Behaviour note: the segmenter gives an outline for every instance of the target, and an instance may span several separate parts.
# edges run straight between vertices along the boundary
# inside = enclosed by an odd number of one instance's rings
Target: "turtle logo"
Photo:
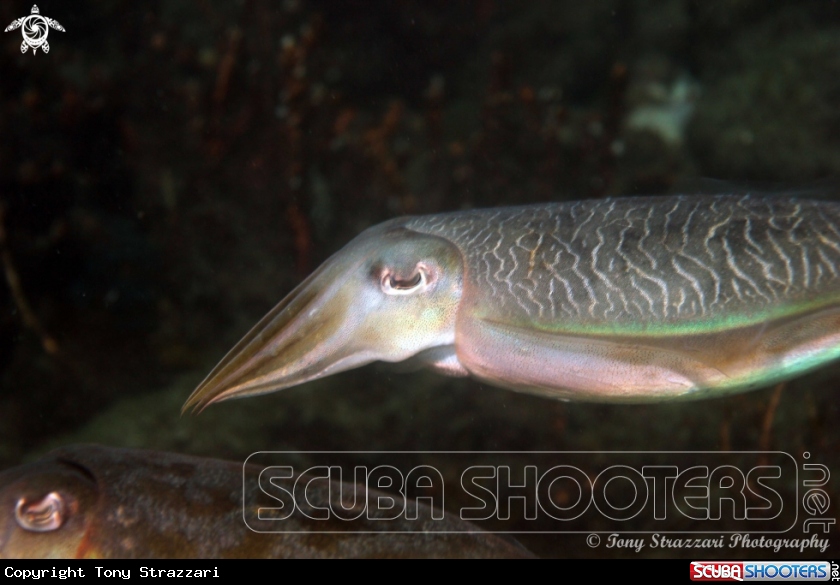
[[[50,49],[47,39],[49,27],[65,33],[65,30],[57,21],[40,15],[37,5],[33,5],[30,16],[20,18],[14,21],[6,28],[4,32],[8,32],[22,27],[23,42],[21,45],[21,52],[24,53],[31,47],[34,55],[40,47],[44,53],[48,53]]]

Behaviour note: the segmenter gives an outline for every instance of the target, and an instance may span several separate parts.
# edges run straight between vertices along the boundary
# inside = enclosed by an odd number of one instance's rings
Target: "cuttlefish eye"
[[[381,288],[386,294],[395,295],[405,295],[414,293],[425,288],[429,281],[428,270],[424,265],[418,264],[410,277],[406,278],[402,278],[388,269],[383,271],[381,279]]]
[[[53,491],[41,499],[31,502],[24,498],[18,500],[15,510],[15,517],[19,526],[25,530],[33,532],[49,532],[59,529],[66,519],[66,509],[63,496]]]

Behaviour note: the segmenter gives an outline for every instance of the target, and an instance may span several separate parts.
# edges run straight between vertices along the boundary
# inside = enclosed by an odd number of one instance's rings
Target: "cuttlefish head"
[[[228,354],[190,396],[183,408],[200,410],[214,402],[271,392],[377,361],[400,362],[428,349],[454,344],[456,315],[462,292],[464,265],[462,255],[455,245],[445,239],[411,231],[396,220],[367,230],[329,259],[259,322]]]
[[[96,524],[97,503],[100,499],[99,487],[94,473],[84,465],[75,461],[70,457],[55,456],[45,458],[37,462],[0,472],[0,559],[71,558],[95,557],[98,553],[89,538],[92,526]]]

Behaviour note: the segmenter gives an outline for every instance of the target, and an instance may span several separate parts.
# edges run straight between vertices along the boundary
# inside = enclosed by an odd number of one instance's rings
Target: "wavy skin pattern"
[[[746,325],[813,305],[828,303],[840,293],[840,204],[757,196],[680,196],[598,200],[472,211],[413,218],[406,224],[409,229],[442,236],[454,242],[465,255],[469,282],[493,306],[519,324],[570,330],[581,328],[655,332],[658,327],[671,335],[677,327],[694,331]]]

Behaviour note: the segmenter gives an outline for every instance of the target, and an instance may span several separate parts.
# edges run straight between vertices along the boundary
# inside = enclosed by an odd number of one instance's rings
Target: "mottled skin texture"
[[[840,204],[754,194],[623,198],[468,211],[394,220],[368,230],[332,258],[276,308],[219,365],[186,404],[199,407],[220,400],[281,389],[377,359],[429,367],[450,375],[471,375],[493,385],[564,399],[635,402],[700,397],[750,389],[790,378],[840,356]],[[429,283],[384,303],[383,275],[392,269],[406,278],[434,262]],[[307,355],[288,351],[285,339],[305,337],[311,319],[355,314],[354,324],[332,319],[331,329],[320,328]],[[341,281],[343,298],[320,292]],[[451,285],[437,286],[434,276],[446,277]],[[438,311],[428,318],[423,308]],[[342,368],[333,366],[340,353]]]
[[[425,505],[418,503],[418,521],[399,520],[313,521],[298,511],[283,523],[283,529],[304,534],[265,534],[252,531],[243,522],[243,464],[164,453],[90,446],[73,446],[54,451],[36,463],[0,472],[0,559],[27,558],[363,558],[529,558],[531,553],[488,534],[430,534],[444,530],[454,532],[477,529],[449,515],[440,521],[432,521]],[[67,504],[68,518],[57,531],[37,533],[25,531],[15,521],[14,510],[19,499],[37,500],[53,491],[59,493]],[[262,468],[246,466],[247,502],[268,507],[278,504],[259,490],[256,479]],[[306,493],[314,506],[325,506],[331,496],[324,485],[313,484]],[[276,530],[278,524],[256,520],[251,512],[249,524],[254,530]],[[349,531],[387,531],[413,531],[418,534],[348,534]],[[291,492],[294,480],[272,479]],[[336,534],[312,534],[314,530],[340,532]],[[369,497],[385,495],[370,491]]]

